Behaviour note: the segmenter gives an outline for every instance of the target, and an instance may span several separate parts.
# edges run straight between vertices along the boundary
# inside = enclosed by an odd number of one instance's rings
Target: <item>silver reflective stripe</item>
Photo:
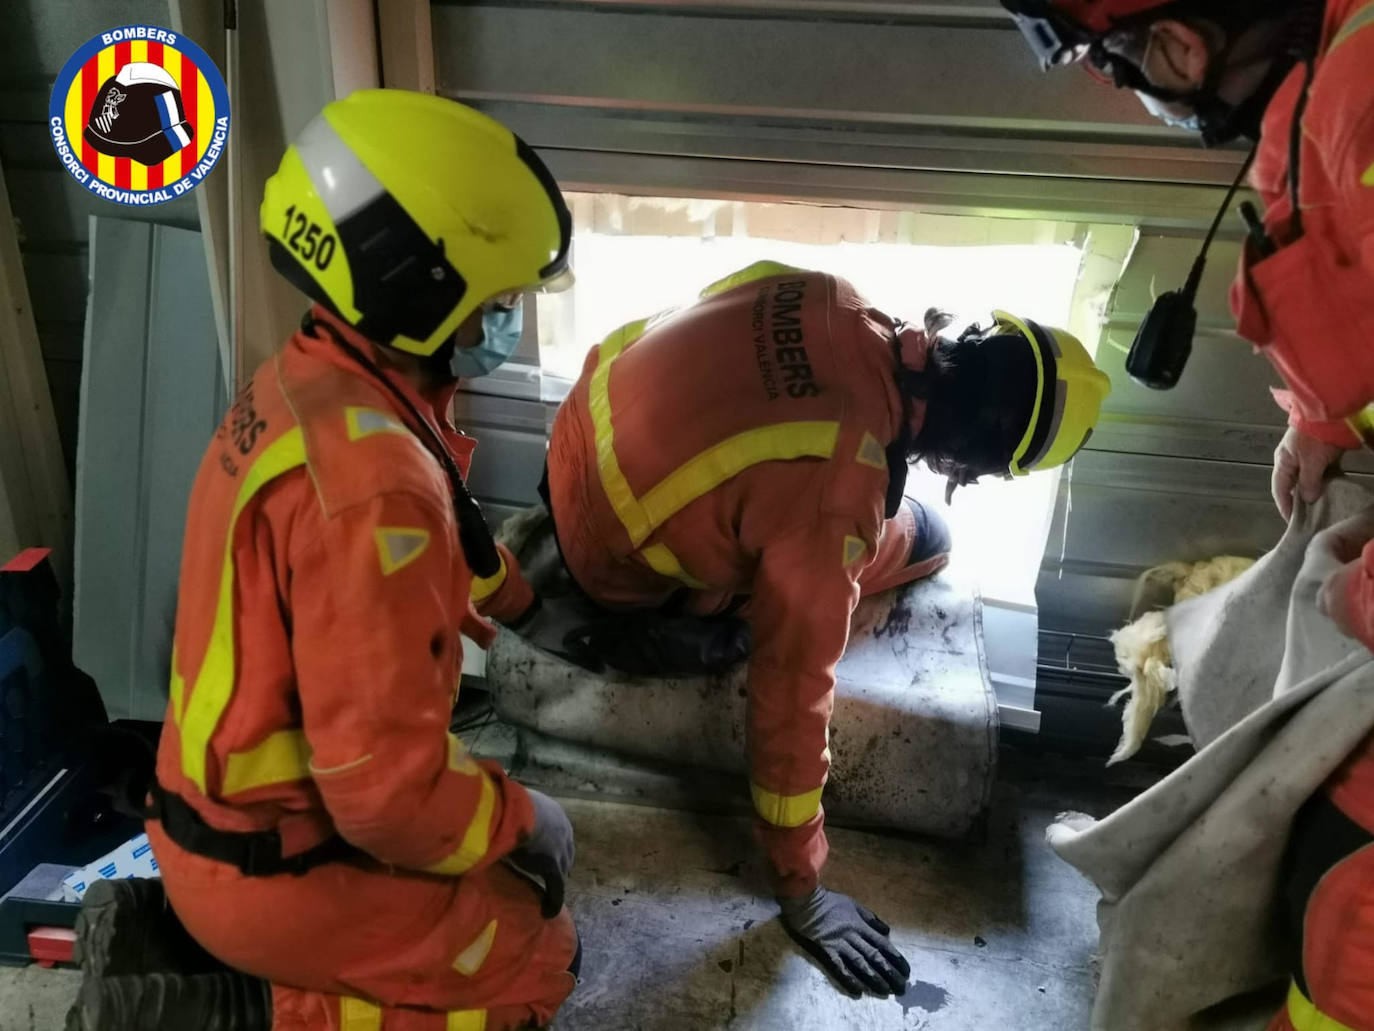
[[[348,147],[322,113],[311,121],[296,140],[295,146],[318,194],[336,225],[384,193],[384,187]]]
[[[1055,380],[1055,405],[1049,432],[1038,453],[1020,466],[1027,471],[1033,470],[1044,457],[1058,436],[1063,419],[1066,404],[1067,390],[1067,384],[1062,380]]]
[[[1374,21],[1374,2],[1361,8],[1344,23],[1338,31],[1329,48],[1328,52],[1344,42],[1347,38]]]

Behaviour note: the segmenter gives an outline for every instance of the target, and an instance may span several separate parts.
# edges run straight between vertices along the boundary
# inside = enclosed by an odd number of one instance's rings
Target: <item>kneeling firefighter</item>
[[[149,935],[111,887],[88,912],[82,942],[87,978],[69,1026],[87,1030],[212,1027],[239,1031],[353,1029],[496,1029],[546,1025],[574,986],[580,945],[560,890],[573,858],[572,829],[559,804],[510,780],[496,764],[474,761],[449,728],[462,659],[460,632],[487,643],[496,631],[472,609],[473,580],[498,575],[503,561],[463,480],[474,445],[447,422],[456,380],[500,361],[519,337],[520,292],[565,283],[571,220],[555,181],[531,150],[501,125],[449,99],[395,90],[367,90],[331,104],[302,131],[267,184],[260,215],[275,267],[315,302],[299,331],[253,375],[213,438],[194,482],[182,562],[170,694],[148,829],[171,907],[198,944],[237,972],[191,973],[174,965],[139,971],[136,945]]]
[[[820,885],[827,849],[821,800],[829,765],[828,736],[836,664],[845,650],[852,613],[860,597],[934,573],[947,562],[950,534],[935,510],[904,495],[909,461],[919,459],[948,477],[947,493],[984,475],[1021,475],[1067,462],[1089,438],[1110,383],[1073,336],[1000,311],[986,333],[973,326],[955,341],[937,335],[949,319],[932,310],[921,329],[872,308],[849,283],[829,275],[763,261],[709,286],[694,305],[623,326],[593,350],[553,426],[545,488],[566,570],[585,593],[606,608],[742,614],[751,632],[747,737],[752,798],[787,930],[849,992],[901,993],[910,970],[883,922],[856,902]],[[527,631],[540,644],[539,611]]]

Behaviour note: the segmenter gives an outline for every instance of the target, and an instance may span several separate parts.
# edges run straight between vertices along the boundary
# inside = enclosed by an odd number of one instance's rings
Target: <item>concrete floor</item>
[[[834,989],[816,965],[793,945],[778,924],[746,817],[698,814],[581,799],[565,801],[578,835],[578,859],[569,899],[584,940],[583,980],[555,1024],[565,1031],[705,1031],[712,1029],[971,1031],[1074,1031],[1086,1028],[1092,1001],[1095,892],[1043,846],[1044,826],[1063,807],[1105,814],[1142,785],[1104,781],[1099,766],[1042,762],[1013,756],[1005,764],[983,844],[906,840],[843,829],[830,830],[831,858],[825,879],[832,888],[853,894],[889,922],[913,969],[912,986],[902,999],[848,999]],[[0,1031],[58,1031],[78,982],[75,972],[0,969]]]

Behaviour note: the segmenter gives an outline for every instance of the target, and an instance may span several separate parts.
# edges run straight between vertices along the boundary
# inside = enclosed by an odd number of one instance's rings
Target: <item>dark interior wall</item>
[[[126,208],[90,195],[63,169],[51,144],[46,125],[49,99],[55,78],[68,57],[89,38],[106,29],[127,24],[171,25],[167,0],[7,0],[0,16],[0,158],[13,212],[62,443],[70,472],[74,471],[88,274],[88,216],[94,214],[152,221],[189,228],[199,228],[194,198],[187,196],[151,209]]]

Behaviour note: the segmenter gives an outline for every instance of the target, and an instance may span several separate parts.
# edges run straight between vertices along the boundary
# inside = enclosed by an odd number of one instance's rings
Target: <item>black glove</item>
[[[556,801],[539,791],[526,788],[534,809],[534,828],[506,858],[520,873],[542,880],[544,888],[542,914],[547,920],[555,917],[563,908],[565,896],[565,881],[573,865],[575,854],[573,829],[563,809]]]
[[[861,996],[865,990],[881,997],[905,992],[910,965],[891,942],[889,926],[851,898],[818,886],[809,896],[780,900],[783,925],[794,941],[815,958],[837,983],[852,996]]]

